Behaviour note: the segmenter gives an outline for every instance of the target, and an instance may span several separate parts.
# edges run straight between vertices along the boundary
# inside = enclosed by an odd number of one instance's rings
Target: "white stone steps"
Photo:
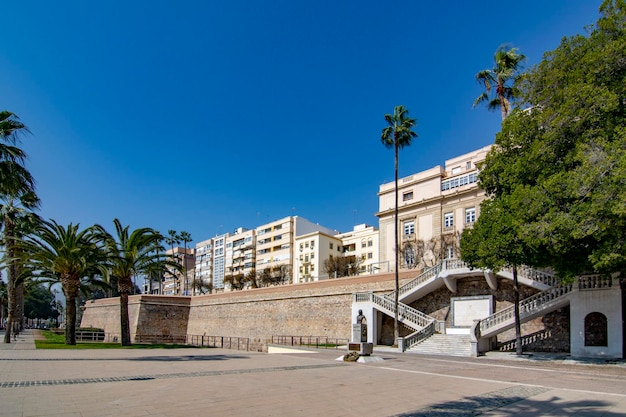
[[[469,335],[449,334],[435,334],[424,341],[410,348],[406,353],[413,353],[435,355],[457,356],[466,357],[471,356],[471,339]]]

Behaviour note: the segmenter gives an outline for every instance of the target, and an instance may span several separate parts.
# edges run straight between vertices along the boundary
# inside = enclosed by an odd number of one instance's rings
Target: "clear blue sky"
[[[556,48],[562,37],[584,32],[584,27],[597,21],[599,0],[547,0],[470,2],[337,0],[215,1],[59,1],[6,1],[2,8],[0,59],[0,107],[17,113],[32,132],[23,142],[42,202],[41,215],[61,223],[102,224],[111,230],[115,216],[133,228],[149,226],[166,233],[168,229],[189,231],[195,243],[241,226],[251,228],[293,213],[342,232],[351,230],[355,222],[377,225],[378,186],[393,179],[393,153],[379,142],[385,113],[392,113],[395,105],[404,104],[418,121],[419,138],[399,155],[401,177],[442,164],[447,159],[494,142],[501,114],[471,105],[482,90],[473,77],[478,71],[492,66],[494,52],[501,43],[515,46],[528,57],[527,68],[539,62],[543,53]]]

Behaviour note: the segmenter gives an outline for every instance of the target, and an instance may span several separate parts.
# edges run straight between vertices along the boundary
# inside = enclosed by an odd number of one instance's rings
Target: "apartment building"
[[[295,242],[297,237],[318,231],[332,236],[338,232],[328,228],[311,222],[304,218],[297,216],[289,216],[260,226],[256,228],[256,269],[257,273],[269,273],[280,278],[281,283],[298,283],[298,279],[294,279]]]
[[[233,234],[229,235],[226,239],[225,268],[225,276],[234,276],[240,279],[247,276],[252,273],[255,273],[256,261],[256,230],[251,230],[241,227],[235,230]]]
[[[165,255],[179,263],[183,268],[183,273],[171,270],[164,274],[163,289],[163,294],[168,295],[188,295],[191,293],[194,276],[196,260],[195,249],[191,248],[174,247],[173,249],[168,249],[165,253]]]
[[[458,257],[460,236],[464,228],[472,226],[478,216],[480,204],[485,198],[484,191],[478,187],[478,163],[484,160],[492,145],[477,150],[445,161],[445,165],[436,167],[402,178],[398,179],[398,210],[400,269],[433,265],[442,259]],[[380,185],[379,191],[379,212],[375,214],[379,219],[380,245],[380,262],[389,262],[391,269],[395,267],[394,221],[395,197],[395,183],[391,182]]]
[[[304,234],[296,237],[295,243],[297,248],[297,253],[293,260],[294,268],[294,283],[301,283],[321,280],[330,278],[324,267],[324,262],[332,257],[338,257],[343,256],[343,248],[341,239],[333,235],[330,235],[320,231],[315,231],[310,233]]]
[[[377,227],[372,226],[365,224],[355,225],[352,231],[341,233],[335,236],[342,241],[344,256],[353,256],[359,260],[359,275],[376,273],[389,271],[389,261],[380,262],[379,239],[379,231]]]
[[[197,243],[195,248],[196,252],[195,279],[199,280],[204,284],[213,286],[213,239],[211,238]]]

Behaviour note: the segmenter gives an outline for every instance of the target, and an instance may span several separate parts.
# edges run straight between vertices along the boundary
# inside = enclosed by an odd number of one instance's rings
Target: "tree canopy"
[[[537,266],[551,266],[563,277],[594,272],[609,273],[623,270],[626,264],[626,79],[626,2],[622,0],[607,0],[600,6],[600,17],[596,24],[588,28],[586,36],[578,35],[564,38],[556,49],[545,54],[542,61],[528,72],[519,86],[521,97],[519,104],[503,122],[502,129],[497,135],[495,145],[481,168],[479,179],[489,198],[484,207],[498,207],[506,209],[506,217],[516,225],[510,241],[520,243],[524,261]],[[481,213],[472,233],[474,242],[490,217]]]

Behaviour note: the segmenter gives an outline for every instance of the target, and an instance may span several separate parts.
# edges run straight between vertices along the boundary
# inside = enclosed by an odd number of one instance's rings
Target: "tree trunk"
[[[397,343],[399,336],[399,255],[398,251],[399,247],[398,242],[398,173],[398,138],[394,136],[395,150],[394,167],[395,189],[395,200],[394,223],[395,241],[394,239],[395,247],[395,307],[394,330],[394,344]]]
[[[76,297],[75,293],[71,293],[71,295],[69,290],[66,294],[66,314],[65,333],[66,345],[76,345],[76,322],[77,318],[76,311]]]
[[[513,265],[513,272],[514,294],[514,316],[515,324],[516,346],[516,355],[522,355],[523,353],[521,333],[520,310],[520,295],[518,282],[517,269],[516,265]]]
[[[14,235],[14,224],[9,218],[5,217],[4,222],[4,234],[5,256],[5,260],[8,260],[7,277],[7,297],[8,301],[7,322],[4,338],[4,343],[11,343],[11,334],[16,331],[16,325],[19,321],[17,305],[17,280],[18,276],[17,272],[15,242],[11,237]]]
[[[16,301],[15,306],[15,321],[17,325],[16,327],[19,331],[23,331],[25,323],[24,322],[25,317],[24,316],[24,283],[20,281],[20,282],[16,284],[15,293],[15,297]]]
[[[118,284],[118,289],[120,296],[120,320],[121,342],[122,346],[131,346],[130,328],[128,306],[128,299],[133,285],[131,277],[119,277]]]
[[[76,303],[80,287],[80,280],[78,277],[66,276],[61,276],[60,280],[63,292],[66,298],[66,308],[65,312],[66,316],[65,326],[65,337],[67,345],[76,345],[76,333],[77,311]]]
[[[14,318],[15,310],[15,298],[16,300],[15,292],[15,288],[14,283],[12,279],[8,279],[7,290],[7,322],[4,337],[4,343],[11,343],[11,338],[13,327]]]

